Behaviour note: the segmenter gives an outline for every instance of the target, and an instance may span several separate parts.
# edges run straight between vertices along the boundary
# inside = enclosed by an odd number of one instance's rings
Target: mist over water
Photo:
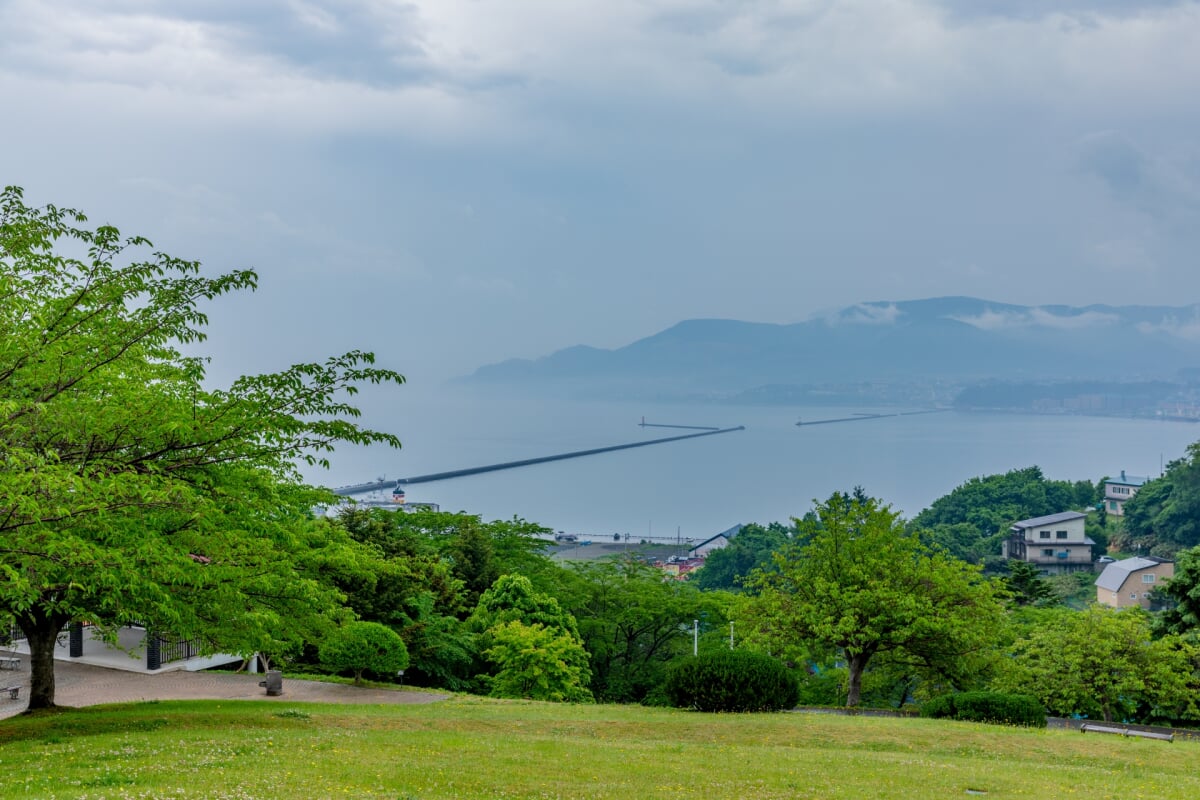
[[[547,526],[600,539],[618,533],[703,539],[737,523],[783,521],[808,511],[814,499],[859,485],[910,517],[969,478],[1037,465],[1049,479],[1094,480],[1121,472],[1152,476],[1200,437],[1199,424],[1099,417],[1010,415],[949,412],[796,428],[795,421],[849,416],[854,412],[893,412],[902,409],[685,405],[577,401],[449,386],[421,391],[408,386],[387,396],[363,399],[364,424],[398,434],[403,449],[339,447],[330,470],[305,471],[312,482],[335,486],[385,477],[392,479],[668,436],[681,431],[637,427],[638,421],[692,425],[746,426],[747,430],[407,487],[409,501],[437,502],[443,510],[472,512],[488,519],[521,517]]]

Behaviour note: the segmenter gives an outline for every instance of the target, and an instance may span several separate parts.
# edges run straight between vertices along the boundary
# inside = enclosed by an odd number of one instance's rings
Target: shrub
[[[593,698],[587,687],[590,677],[587,652],[576,638],[562,628],[548,627],[538,623],[530,625],[514,620],[488,629],[487,634],[493,644],[481,655],[499,669],[496,675],[487,677],[491,696],[565,702],[591,702]]]
[[[772,711],[795,707],[798,697],[798,688],[795,678],[783,664],[770,656],[743,650],[722,650],[677,662],[669,669],[665,686],[666,694],[673,706],[709,712],[735,712]]]
[[[1025,695],[979,691],[944,695],[934,698],[921,707],[921,716],[932,718],[949,718],[957,720],[1038,727],[1046,727],[1046,710],[1036,698]]]
[[[336,672],[352,671],[354,675],[356,685],[361,684],[363,672],[370,671],[381,676],[389,676],[408,666],[409,656],[403,640],[391,629],[379,623],[359,621],[350,623],[336,630],[319,648],[319,659],[326,668]]]

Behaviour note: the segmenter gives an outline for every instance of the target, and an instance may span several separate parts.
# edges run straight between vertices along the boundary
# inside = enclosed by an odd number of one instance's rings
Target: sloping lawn
[[[713,715],[619,706],[575,706],[460,698],[430,705],[388,706],[282,705],[270,702],[208,701],[169,702],[100,707],[0,722],[0,796],[28,798],[560,798],[703,798],[941,798],[983,796],[991,798],[1200,798],[1200,745],[913,719],[881,719],[800,714]]]

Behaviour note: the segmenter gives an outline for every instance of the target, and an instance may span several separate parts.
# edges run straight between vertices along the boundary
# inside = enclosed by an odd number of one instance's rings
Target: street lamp
[[[403,685],[403,679],[405,671],[404,669],[398,669],[397,675],[401,688]]]

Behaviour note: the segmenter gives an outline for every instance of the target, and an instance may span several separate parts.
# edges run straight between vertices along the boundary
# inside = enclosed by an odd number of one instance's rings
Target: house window
[[[1040,531],[1039,534],[1040,538],[1045,539],[1049,539],[1050,537],[1050,531]]]
[[[1117,501],[1113,500],[1115,501],[1110,501],[1109,506],[1110,510],[1114,510],[1114,511],[1118,509],[1118,505]]]
[[[1155,574],[1143,574],[1142,577],[1142,583],[1147,584],[1151,584],[1155,582]]]
[[[1056,531],[1055,535],[1056,539],[1060,539],[1060,540],[1068,538],[1068,531]]]
[[[1138,596],[1136,592],[1130,594],[1130,599],[1137,600]]]
[[[1053,557],[1054,553],[1053,549],[1042,549],[1042,555],[1048,557]]]

